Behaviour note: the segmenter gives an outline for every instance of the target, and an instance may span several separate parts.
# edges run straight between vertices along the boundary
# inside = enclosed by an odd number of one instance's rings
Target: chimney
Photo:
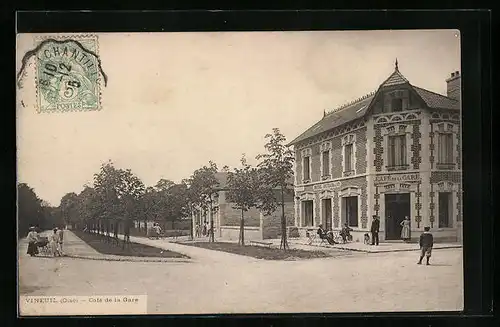
[[[460,101],[461,99],[461,77],[459,71],[454,71],[456,72],[452,72],[450,78],[446,79],[447,87],[447,96],[450,98]]]

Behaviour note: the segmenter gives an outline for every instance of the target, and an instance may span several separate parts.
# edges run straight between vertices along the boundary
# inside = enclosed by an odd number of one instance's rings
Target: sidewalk
[[[392,242],[382,242],[377,246],[369,245],[359,242],[353,242],[342,244],[329,245],[324,243],[320,245],[320,240],[316,240],[310,245],[308,245],[308,239],[290,239],[289,244],[298,244],[312,248],[324,248],[337,249],[361,252],[370,253],[396,252],[407,251],[420,251],[418,243]],[[460,243],[435,243],[433,249],[463,248]],[[279,245],[280,241],[279,239],[275,240],[269,240]]]
[[[393,242],[383,242],[376,246],[369,245],[359,242],[351,242],[344,244],[339,244],[331,245],[324,243],[320,245],[321,241],[319,239],[315,239],[312,244],[308,244],[308,239],[304,238],[289,238],[288,242],[290,249],[297,249],[309,251],[320,251],[332,254],[337,254],[340,252],[347,254],[354,252],[375,253],[410,251],[420,251],[419,247],[417,243]],[[460,243],[435,243],[433,249],[463,248]],[[265,242],[273,243],[272,247],[279,248],[282,239],[266,239]],[[233,243],[237,243],[237,240],[233,240],[219,239],[219,241]],[[194,239],[197,241],[206,242],[207,238]],[[250,241],[245,242],[250,244]]]
[[[260,261],[262,260],[246,256],[235,254],[219,251],[206,249],[194,246],[179,244],[181,243],[171,242],[166,239],[150,239],[143,237],[130,236],[130,241],[156,247],[163,249],[180,253],[188,256],[195,261],[206,262],[229,263],[246,263]],[[120,238],[123,238],[123,235],[119,235]]]
[[[69,230],[64,230],[63,255],[63,257],[92,260],[115,261],[147,262],[192,262],[188,259],[176,258],[145,257],[123,256],[103,254],[97,251]],[[20,255],[26,256],[27,240],[23,239],[19,241]],[[40,233],[40,236],[48,236],[51,231],[47,231]],[[40,257],[44,257],[43,255],[39,255]]]

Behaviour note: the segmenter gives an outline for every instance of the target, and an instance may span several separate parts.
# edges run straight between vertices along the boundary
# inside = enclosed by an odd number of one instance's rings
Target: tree
[[[175,229],[175,221],[183,218],[187,217],[189,212],[188,206],[187,189],[187,185],[183,183],[178,184],[174,184],[168,191],[168,216],[167,216],[172,223],[172,229]]]
[[[66,224],[70,225],[73,227],[77,228],[78,221],[80,220],[78,206],[78,196],[75,192],[71,192],[64,195],[61,200],[59,207],[61,211],[62,216]]]
[[[56,227],[63,228],[64,224],[64,220],[63,220],[58,207],[54,207],[50,205],[47,201],[41,200],[40,203],[40,211],[43,229],[52,229]]]
[[[175,185],[175,184],[173,181],[165,179],[160,179],[157,183],[154,188],[158,191],[168,191],[171,187]]]
[[[60,226],[64,224],[62,216],[57,208],[53,207],[46,201],[39,198],[34,189],[25,183],[21,183],[16,187],[18,188],[17,197],[17,205],[18,209],[17,213],[18,223],[18,237],[24,237],[27,233],[30,226],[38,226],[41,230],[51,229],[57,226]]]
[[[79,220],[74,222],[75,228],[79,229],[83,228],[90,232],[96,232],[100,229],[97,228],[97,221],[102,218],[107,217],[106,204],[104,203],[104,199],[101,198],[93,187],[86,185],[82,191],[77,197],[75,206],[76,206],[77,215],[79,216]]]
[[[244,213],[253,207],[257,206],[259,198],[258,195],[260,182],[257,169],[250,166],[247,162],[244,153],[241,159],[242,168],[235,168],[233,172],[228,171],[228,200],[236,205],[232,207],[241,211],[240,227],[239,244],[243,246],[245,245],[244,240]]]
[[[194,239],[193,230],[193,217],[196,212],[197,214],[197,207],[199,207],[199,198],[200,198],[198,194],[196,194],[195,190],[192,186],[192,182],[191,179],[183,179],[181,183],[185,185],[186,187],[186,196],[187,212],[190,218],[190,239],[192,240]]]
[[[134,217],[140,214],[140,200],[145,191],[145,187],[142,181],[132,173],[130,169],[116,169],[111,161],[109,161],[101,166],[100,172],[94,175],[94,187],[99,201],[101,213],[98,218],[99,231],[103,231],[104,227],[101,221],[105,221],[106,230],[109,230],[110,219],[114,219],[115,225],[115,231],[117,223],[122,222],[124,231],[124,238],[123,247],[129,243],[131,222]]]
[[[210,215],[209,241],[214,243],[214,230],[213,215],[216,209],[215,202],[218,199],[219,183],[215,175],[217,172],[217,165],[210,160],[208,166],[204,166],[196,170],[190,178],[190,187],[197,197],[196,201],[199,205],[200,209],[207,211]]]
[[[28,231],[30,226],[36,225],[41,226],[43,222],[43,217],[41,208],[41,204],[42,200],[40,200],[33,189],[25,183],[19,183],[18,186],[17,200],[18,202],[18,229],[19,237],[26,235]]]
[[[160,197],[158,191],[153,187],[146,187],[145,191],[140,200],[141,207],[142,213],[143,211],[144,228],[147,233],[147,221],[157,221],[160,215]],[[140,228],[140,222],[139,225]]]
[[[264,137],[268,140],[265,146],[267,153],[258,155],[255,159],[260,160],[258,165],[262,188],[260,194],[260,202],[259,206],[267,215],[271,214],[281,205],[281,239],[280,248],[284,250],[288,249],[288,244],[286,231],[285,202],[285,193],[289,192],[293,185],[289,182],[293,175],[293,169],[294,155],[292,150],[285,145],[286,139],[278,128],[274,128],[272,134],[268,134]],[[280,196],[278,200],[273,191],[278,188]]]
[[[172,220],[172,225],[174,218],[172,216],[172,189],[176,184],[172,181],[164,179],[160,179],[154,187],[156,191],[156,200],[157,206],[156,211],[157,219],[160,218],[166,222]]]

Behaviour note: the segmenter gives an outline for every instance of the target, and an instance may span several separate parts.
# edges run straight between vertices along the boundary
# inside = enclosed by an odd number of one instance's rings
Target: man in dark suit
[[[419,244],[421,252],[418,264],[421,264],[424,256],[426,257],[426,264],[428,265],[431,263],[429,262],[431,255],[434,241],[433,236],[430,232],[430,227],[424,227],[424,231],[421,235],[419,240]]]
[[[379,237],[380,221],[378,217],[379,216],[374,215],[372,221],[371,228],[371,232],[372,240],[371,245],[379,245]]]

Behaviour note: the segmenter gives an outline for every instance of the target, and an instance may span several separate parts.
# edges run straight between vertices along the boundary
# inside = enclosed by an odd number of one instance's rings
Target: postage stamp
[[[36,74],[37,112],[89,111],[101,109],[100,77],[99,73],[100,65],[98,54],[98,38],[94,35],[86,35],[82,36],[56,37],[40,39],[36,56]]]

